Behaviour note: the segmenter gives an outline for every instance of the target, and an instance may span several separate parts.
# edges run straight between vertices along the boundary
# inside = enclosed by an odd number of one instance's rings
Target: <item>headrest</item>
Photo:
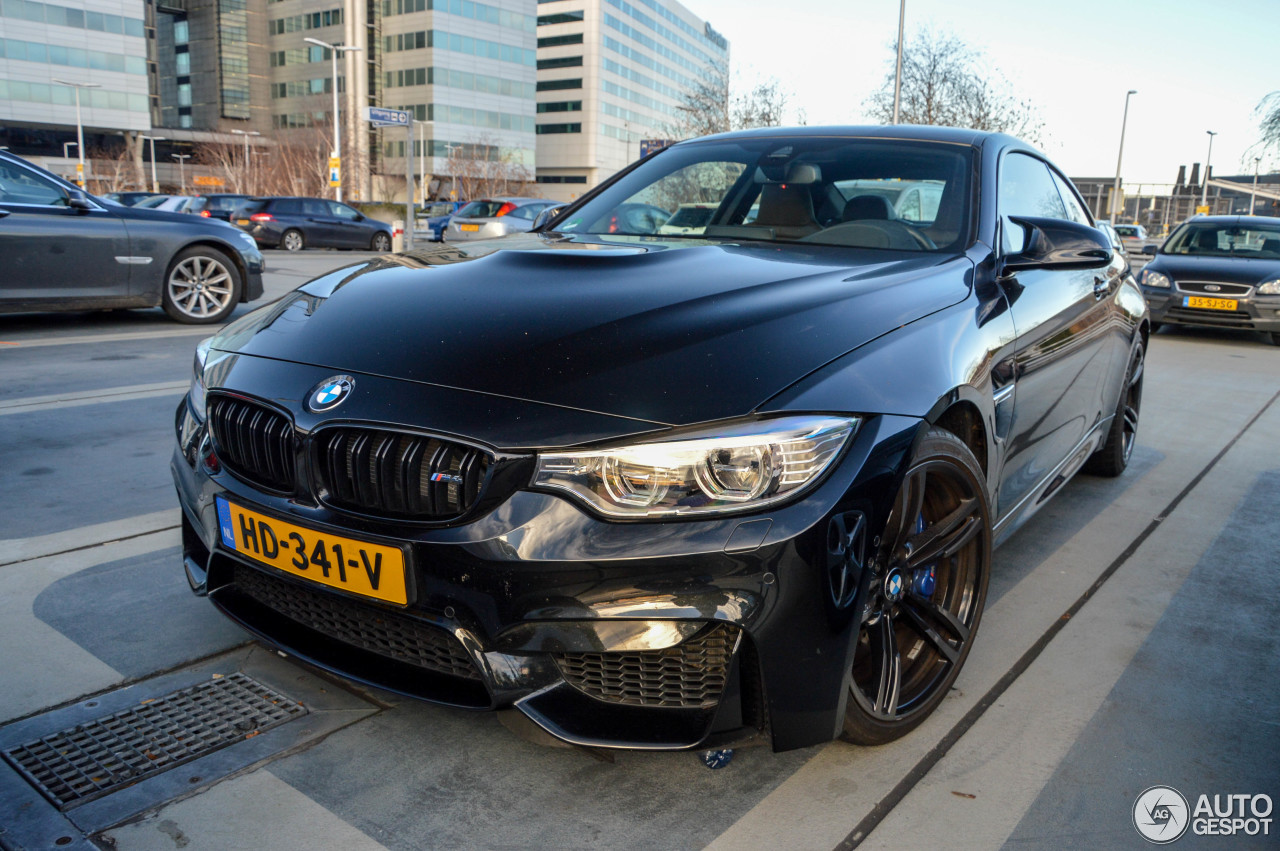
[[[886,198],[876,195],[861,195],[851,198],[845,205],[842,215],[842,221],[846,222],[856,220],[890,220],[895,218],[894,210]]]
[[[759,184],[777,184],[781,183],[805,185],[817,183],[822,179],[821,170],[818,165],[809,163],[793,162],[786,167],[785,172],[774,167],[769,167],[767,173],[765,167],[757,167],[754,176],[754,183]]]

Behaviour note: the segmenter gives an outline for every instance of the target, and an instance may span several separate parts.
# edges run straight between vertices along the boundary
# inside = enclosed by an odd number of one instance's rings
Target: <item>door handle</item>
[[[4,209],[0,209],[0,218],[2,218],[6,217],[10,215],[10,211]]]

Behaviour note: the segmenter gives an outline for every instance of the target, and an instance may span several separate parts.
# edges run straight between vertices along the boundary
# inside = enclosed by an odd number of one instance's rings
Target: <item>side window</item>
[[[1039,160],[1026,155],[1014,153],[1006,156],[1002,164],[999,176],[998,211],[1001,219],[1002,247],[1007,254],[1022,251],[1025,244],[1025,230],[1011,221],[1010,216],[1044,217],[1068,220],[1064,204],[1047,166]]]
[[[508,214],[512,217],[527,220],[531,220],[547,205],[531,204],[520,207]]]
[[[7,162],[0,162],[0,203],[46,206],[66,206],[66,193],[56,184],[37,174],[33,173]]]
[[[279,215],[301,215],[303,211],[301,201],[294,199],[283,199],[273,202],[271,211]]]
[[[327,204],[324,200],[314,199],[304,199],[301,201],[303,215],[311,216],[329,217],[331,214]]]
[[[349,221],[354,221],[358,218],[359,214],[356,210],[344,204],[333,201],[325,201],[332,215],[338,218]]]
[[[1079,224],[1090,225],[1089,217],[1079,201],[1070,184],[1059,174],[1051,170],[1051,175],[1059,191],[1062,200],[1065,206],[1068,219]]]

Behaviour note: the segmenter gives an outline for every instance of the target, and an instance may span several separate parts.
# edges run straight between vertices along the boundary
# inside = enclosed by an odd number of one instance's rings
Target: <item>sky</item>
[[[1211,130],[1215,132],[1211,161],[1215,174],[1252,174],[1259,135],[1256,107],[1269,92],[1280,90],[1280,0],[1023,0],[906,0],[906,45],[909,49],[914,28],[925,26],[952,32],[984,55],[984,63],[1006,77],[1016,95],[1032,100],[1045,124],[1039,147],[1071,177],[1107,177],[1115,174],[1127,90],[1138,90],[1130,101],[1121,172],[1124,183],[1173,183],[1179,166],[1205,161]],[[789,94],[790,121],[802,110],[809,125],[872,123],[863,103],[892,69],[899,8],[896,0],[680,0],[730,40],[734,85],[774,76]],[[1280,170],[1280,155],[1263,158],[1261,171]]]

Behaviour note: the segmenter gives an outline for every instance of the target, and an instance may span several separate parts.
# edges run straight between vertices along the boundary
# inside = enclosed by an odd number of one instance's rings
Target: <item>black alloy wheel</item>
[[[1116,477],[1122,474],[1127,467],[1135,446],[1141,406],[1145,359],[1145,347],[1140,341],[1135,347],[1126,370],[1123,386],[1111,426],[1108,430],[1106,442],[1089,458],[1083,468],[1085,472],[1107,477]]]
[[[391,245],[391,238],[384,232],[376,232],[372,238],[371,249],[376,252],[386,252],[390,251]]]
[[[987,592],[992,544],[992,532],[983,472],[968,447],[950,432],[932,428],[921,442],[905,476],[874,557],[869,561],[863,585],[861,620],[853,661],[850,691],[842,737],[857,744],[878,745],[898,739],[918,726],[942,702],[964,663],[977,630]]]
[[[302,233],[295,229],[290,229],[283,234],[280,241],[280,246],[289,251],[294,252],[302,250],[305,246],[305,241]]]

